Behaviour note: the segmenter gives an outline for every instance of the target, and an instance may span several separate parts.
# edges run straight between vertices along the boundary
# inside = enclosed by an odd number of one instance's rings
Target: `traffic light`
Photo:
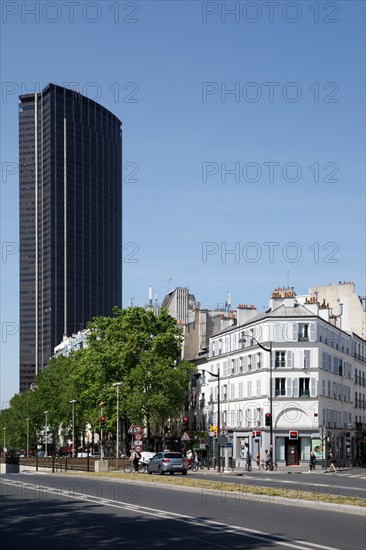
[[[189,429],[189,419],[188,417],[184,417],[183,420],[183,430],[186,431]]]
[[[265,416],[265,426],[271,426],[271,415],[270,413],[266,413]]]
[[[100,427],[102,430],[105,426],[105,418],[106,417],[102,416],[100,418]]]

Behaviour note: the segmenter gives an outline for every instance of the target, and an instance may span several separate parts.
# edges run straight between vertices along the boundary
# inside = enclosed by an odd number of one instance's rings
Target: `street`
[[[190,474],[198,479],[215,480],[219,479],[226,482],[231,482],[239,484],[255,485],[261,487],[268,487],[292,489],[304,492],[311,492],[316,491],[317,494],[366,498],[366,473],[365,469],[354,469],[335,474],[325,473],[319,470],[315,473],[301,472],[288,473],[279,471],[273,472],[252,470],[252,472],[218,474],[212,470],[201,470]]]
[[[232,495],[228,493],[178,487],[170,487],[144,484],[142,476],[136,475],[133,481],[80,476],[37,474],[0,475],[1,515],[1,539],[4,546],[21,547],[25,545],[39,549],[51,548],[104,548],[112,546],[127,548],[171,548],[176,545],[180,550],[199,547],[228,549],[239,548],[262,550],[272,548],[278,550],[308,550],[312,549],[335,550],[363,550],[365,546],[365,516],[363,509],[349,512],[334,510],[316,502],[307,506],[286,504],[286,498],[282,502],[259,499],[256,495]]]

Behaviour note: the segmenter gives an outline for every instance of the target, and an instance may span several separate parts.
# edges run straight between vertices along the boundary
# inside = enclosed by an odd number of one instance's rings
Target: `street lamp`
[[[5,458],[6,448],[6,427],[3,427],[3,450],[4,456]]]
[[[217,409],[218,413],[217,414],[217,464],[218,472],[221,473],[220,458],[220,449],[219,440],[218,442],[220,435],[220,369],[218,366],[217,373],[217,374],[211,372],[205,369],[199,369],[205,372],[206,372],[215,378],[217,378],[218,384],[218,388]],[[201,377],[201,372],[197,372],[193,374],[197,379]]]
[[[100,442],[101,458],[102,462],[104,459],[104,452],[103,443],[104,431],[103,427],[104,423],[103,410],[104,402],[101,401],[99,404],[100,410],[101,427],[100,428]],[[103,426],[102,423],[102,418],[103,420]]]
[[[27,430],[27,442],[26,453],[26,457],[30,456],[29,455],[29,418],[30,417],[26,418]]]
[[[273,398],[272,391],[273,393],[272,384],[272,343],[271,341],[268,348],[259,343],[258,341],[253,335],[247,337],[243,336],[243,337],[239,339],[239,342],[247,342],[247,338],[253,341],[264,351],[269,353],[270,371],[270,389],[269,393],[270,409],[270,421],[269,425],[270,431],[270,471],[273,471]]]
[[[45,417],[45,455],[47,458],[48,454],[48,449],[47,445],[48,441],[48,419],[47,414],[48,416],[48,411],[44,411]]]
[[[68,402],[72,404],[72,456],[74,459],[75,455],[75,404],[77,400],[71,400]]]
[[[122,382],[117,382],[112,384],[113,386],[117,388],[117,423],[116,442],[116,458],[120,457],[119,456],[120,446],[120,442],[119,423],[119,389],[122,384]]]

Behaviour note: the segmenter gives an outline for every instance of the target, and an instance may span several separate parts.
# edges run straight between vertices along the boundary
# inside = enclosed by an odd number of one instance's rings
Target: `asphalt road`
[[[253,471],[249,473],[245,472],[239,475],[233,474],[218,474],[213,471],[207,471],[189,472],[189,475],[196,479],[219,480],[240,484],[244,484],[296,490],[300,492],[316,492],[316,494],[325,494],[339,496],[349,496],[359,498],[366,498],[366,473],[364,469],[350,470],[346,473],[328,474],[319,471],[315,473],[296,473],[292,474],[277,472],[261,472]]]
[[[340,508],[334,510],[313,501],[309,506],[287,504],[285,499],[275,502],[252,495],[237,495],[179,488],[145,485],[138,474],[132,482],[122,480],[47,474],[0,475],[1,537],[2,548],[14,547],[58,550],[68,548],[119,548],[128,549],[145,548],[191,550],[195,548],[265,550],[364,550],[366,543],[366,523],[364,514],[355,514]]]

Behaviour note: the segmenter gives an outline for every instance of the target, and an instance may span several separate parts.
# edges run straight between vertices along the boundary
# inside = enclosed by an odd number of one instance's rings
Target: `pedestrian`
[[[252,458],[250,453],[248,450],[246,457],[246,461],[247,471],[252,471],[252,467],[251,462]]]
[[[317,461],[315,455],[316,454],[312,451],[310,454],[310,459],[309,466],[310,472],[314,472],[316,471],[316,467]]]
[[[329,472],[333,472],[337,473],[337,467],[336,469],[337,463],[337,461],[333,458],[331,458],[331,461],[329,467]]]
[[[264,461],[265,462],[265,466],[266,470],[269,470],[271,460],[271,456],[268,451],[267,449],[265,452],[266,453]]]
[[[256,456],[256,460],[257,468],[260,469],[260,453],[259,450]]]

